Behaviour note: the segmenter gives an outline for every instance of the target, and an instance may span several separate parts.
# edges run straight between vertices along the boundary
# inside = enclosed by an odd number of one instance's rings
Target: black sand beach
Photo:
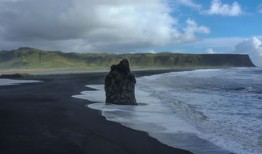
[[[0,154],[78,154],[97,154],[101,153],[112,154],[168,154],[172,153],[181,154],[191,153],[186,151],[169,147],[150,137],[144,132],[133,130],[114,122],[108,121],[98,113],[100,112],[84,107],[91,102],[84,100],[73,98],[70,96],[78,94],[82,91],[87,90],[86,84],[103,84],[106,73],[81,73],[83,74],[51,75],[44,75],[33,78],[44,82],[28,84],[7,86],[0,86]],[[163,70],[161,71],[147,71],[133,72],[138,76],[167,72]]]

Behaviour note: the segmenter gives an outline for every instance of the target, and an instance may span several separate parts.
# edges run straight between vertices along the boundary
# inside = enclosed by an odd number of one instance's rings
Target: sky
[[[255,64],[262,66],[262,0],[162,0],[56,0],[0,0],[0,50],[5,50],[16,49],[20,47],[31,47],[46,50],[57,50],[65,52],[107,52],[116,53],[161,52],[161,51],[189,53],[206,53],[210,54],[219,53],[230,53],[249,54]]]

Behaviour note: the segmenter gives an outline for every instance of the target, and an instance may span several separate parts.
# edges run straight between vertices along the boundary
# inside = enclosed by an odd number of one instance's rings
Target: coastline
[[[161,142],[172,147],[188,150],[196,154],[231,154],[233,153],[219,146],[214,141],[213,143],[205,138],[199,137],[199,132],[191,125],[175,113],[172,106],[166,104],[158,98],[156,93],[151,93],[143,88],[141,90],[141,79],[145,78],[150,80],[156,76],[146,76],[141,78],[137,78],[136,93],[136,99],[138,103],[138,106],[133,106],[117,105],[111,104],[106,106],[104,102],[105,99],[103,85],[86,85],[88,88],[95,89],[95,91],[91,90],[83,91],[79,94],[72,97],[87,100],[94,102],[94,103],[86,105],[86,107],[100,111],[101,113],[107,120],[117,122],[127,127],[131,128],[135,130],[144,131],[148,133],[151,137],[155,138]],[[162,75],[167,75],[165,74],[159,74]],[[148,78],[153,77],[150,79]]]
[[[95,73],[102,73],[109,72],[110,70],[110,68],[104,69],[106,68],[102,69],[81,69],[77,70],[67,69],[0,69],[0,75],[3,74],[21,74],[40,75],[51,75],[76,74]],[[132,68],[132,72],[137,73],[137,75],[140,75],[141,72],[145,72],[150,74],[147,75],[151,75],[151,72],[160,71],[165,71],[169,72],[174,71],[186,71],[200,69],[211,69],[230,68],[235,68],[233,67],[219,67],[215,66],[197,67],[188,67],[184,66],[186,67],[158,67],[140,68]]]
[[[104,117],[100,115],[100,112],[92,109],[88,109],[84,106],[95,102],[73,98],[70,96],[78,94],[82,91],[91,89],[84,86],[88,84],[103,84],[104,80],[105,72],[89,73],[54,75],[42,75],[29,77],[28,79],[44,81],[37,83],[7,86],[0,86],[0,119],[2,123],[0,129],[1,144],[0,145],[0,153],[61,153],[112,153],[116,154],[129,153],[174,153],[185,154],[190,152],[184,150],[173,148],[161,143],[153,138],[149,137],[147,133],[140,131],[136,131],[132,129],[125,127],[118,123],[107,121]],[[174,71],[172,70],[152,70],[150,71],[133,71],[137,77],[146,75],[150,75]]]

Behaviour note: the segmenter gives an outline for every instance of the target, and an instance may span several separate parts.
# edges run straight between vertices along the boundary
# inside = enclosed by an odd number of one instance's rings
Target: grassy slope
[[[18,50],[6,51],[0,51],[0,69],[100,69],[107,68],[113,64],[118,63],[120,59],[127,58],[130,62],[133,68],[158,68],[163,67],[167,68],[180,67],[201,67],[206,66],[210,67],[215,66],[254,66],[247,55],[219,54],[186,54],[166,53],[152,54],[148,53],[136,54],[121,54],[119,55],[102,53],[98,54],[94,53],[87,53],[83,54],[77,53],[64,53],[56,51],[50,52],[43,51],[38,49],[26,48],[19,48]]]

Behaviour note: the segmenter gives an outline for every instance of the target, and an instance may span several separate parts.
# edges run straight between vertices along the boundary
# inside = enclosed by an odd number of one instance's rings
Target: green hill
[[[20,48],[16,50],[6,51],[0,51],[0,69],[54,69],[52,70],[61,69],[104,69],[108,68],[113,64],[118,63],[121,59],[126,58],[130,61],[131,66],[134,68],[163,68],[186,67],[229,67],[233,66],[238,67],[250,67],[254,66],[250,59],[248,55],[232,54],[190,54],[168,53],[169,52],[154,54],[149,53],[129,54],[118,54],[96,53],[65,53],[58,51],[45,51],[37,49],[29,48]]]

